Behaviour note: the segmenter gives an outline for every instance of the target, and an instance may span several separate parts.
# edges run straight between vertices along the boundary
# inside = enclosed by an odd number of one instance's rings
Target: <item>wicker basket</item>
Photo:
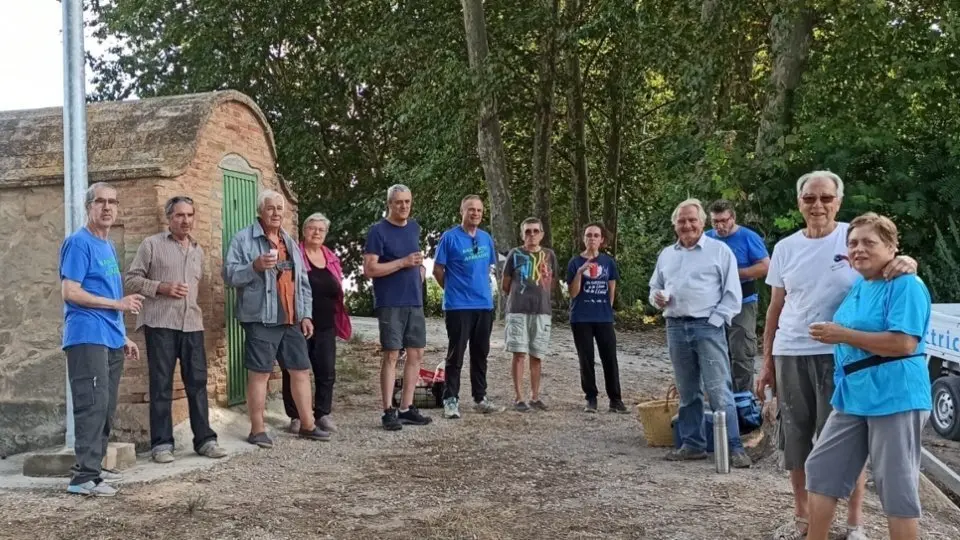
[[[649,447],[667,447],[675,445],[671,423],[673,416],[677,414],[679,403],[677,390],[675,385],[671,385],[668,389],[665,398],[643,402],[637,405],[637,416],[643,428],[644,436]]]

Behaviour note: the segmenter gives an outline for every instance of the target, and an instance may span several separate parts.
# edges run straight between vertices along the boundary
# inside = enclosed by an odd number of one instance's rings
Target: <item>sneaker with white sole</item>
[[[175,459],[173,452],[168,449],[153,452],[151,455],[153,461],[157,463],[162,464],[172,463]]]
[[[482,401],[475,403],[474,410],[483,414],[487,414],[498,413],[503,411],[506,409],[504,407],[495,405],[494,403],[485,397],[484,397]]]
[[[445,399],[443,403],[443,418],[448,419],[457,419],[461,418],[461,414],[459,408],[459,403],[457,398],[451,397]]]
[[[122,481],[123,477],[119,471],[108,469],[101,469],[100,479],[104,482],[109,483],[113,483]]]
[[[112,486],[103,481],[89,481],[82,484],[72,484],[68,486],[67,491],[69,493],[87,496],[104,497],[110,497],[115,496],[118,490]]]
[[[216,440],[209,440],[200,447],[197,453],[202,456],[214,459],[220,459],[226,457],[228,454],[223,448],[219,446]]]

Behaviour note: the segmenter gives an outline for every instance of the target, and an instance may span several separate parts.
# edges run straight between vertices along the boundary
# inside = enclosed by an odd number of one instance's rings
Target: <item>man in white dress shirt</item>
[[[752,464],[741,443],[728,359],[726,328],[740,311],[742,297],[738,274],[736,257],[727,245],[703,234],[706,217],[702,204],[696,199],[689,199],[680,203],[673,212],[672,219],[678,241],[662,250],[650,281],[650,303],[663,310],[667,325],[668,347],[680,400],[678,423],[682,447],[670,451],[664,458],[673,461],[706,459],[706,435],[704,431],[703,388],[707,392],[712,411],[725,411],[731,465],[736,468],[748,468]]]

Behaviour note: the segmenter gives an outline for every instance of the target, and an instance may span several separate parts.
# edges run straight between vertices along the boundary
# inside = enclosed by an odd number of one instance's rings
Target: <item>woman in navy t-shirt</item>
[[[598,392],[595,375],[594,339],[598,348],[611,412],[625,413],[629,412],[622,401],[616,347],[613,306],[616,282],[619,278],[618,268],[613,258],[599,251],[605,246],[607,235],[603,226],[597,222],[586,225],[583,239],[585,250],[570,260],[567,271],[567,281],[571,298],[570,317],[574,340],[580,364],[582,388],[587,402],[585,412],[596,413]]]

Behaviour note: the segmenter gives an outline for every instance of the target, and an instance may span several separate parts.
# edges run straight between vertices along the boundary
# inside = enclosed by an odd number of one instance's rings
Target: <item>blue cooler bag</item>
[[[748,391],[733,394],[738,418],[738,422],[741,436],[751,432],[761,427],[762,423],[762,407],[759,401],[752,392]]]

